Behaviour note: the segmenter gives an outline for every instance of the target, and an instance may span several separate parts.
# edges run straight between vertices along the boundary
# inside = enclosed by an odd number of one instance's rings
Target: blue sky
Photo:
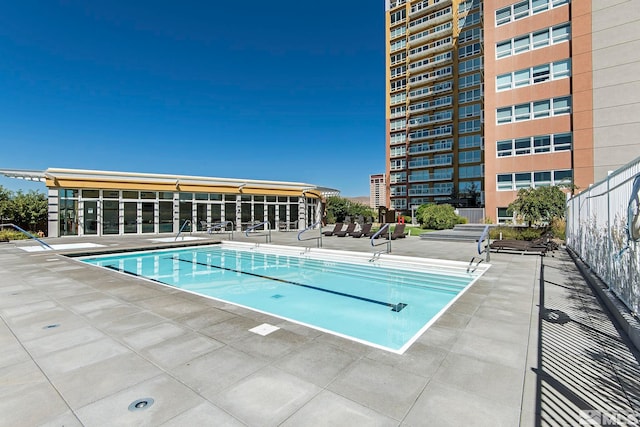
[[[112,0],[94,1],[20,0],[5,3],[0,18],[0,168],[44,170],[48,167],[76,168],[292,181],[300,181],[340,189],[344,197],[369,195],[369,174],[384,172],[384,91],[384,1],[352,0],[344,2],[290,1],[168,1]],[[28,185],[22,181],[1,177],[0,185],[10,189],[45,189],[43,185]]]

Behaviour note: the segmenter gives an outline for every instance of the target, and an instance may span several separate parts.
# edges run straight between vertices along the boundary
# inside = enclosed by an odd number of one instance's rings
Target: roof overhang
[[[134,188],[139,185],[141,189],[148,189],[155,188],[161,191],[221,191],[250,193],[257,191],[292,193],[303,194],[307,192],[323,197],[340,194],[339,190],[325,187],[321,187],[306,183],[296,182],[225,178],[179,175],[88,170],[51,168],[45,171],[1,169],[0,174],[8,177],[43,182],[50,188],[121,188]]]

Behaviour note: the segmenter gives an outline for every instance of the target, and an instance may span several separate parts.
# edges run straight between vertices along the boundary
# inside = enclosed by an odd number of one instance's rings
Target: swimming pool
[[[443,261],[385,255],[374,257],[369,253],[360,253],[231,242],[218,245],[87,257],[81,258],[84,262],[144,278],[190,292],[252,309],[397,353],[403,353],[446,308],[478,279],[489,265],[484,265],[472,272],[467,272],[467,264],[453,261]]]

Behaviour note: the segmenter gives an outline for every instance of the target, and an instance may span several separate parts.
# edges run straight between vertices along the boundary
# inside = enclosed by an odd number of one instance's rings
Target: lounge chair
[[[372,225],[372,223],[367,223],[363,225],[361,230],[350,233],[350,236],[356,238],[365,237],[369,237],[373,235],[373,232],[371,231]]]
[[[331,236],[342,229],[344,224],[341,222],[337,223],[336,222],[334,229],[330,231],[325,231],[321,233],[325,236]]]
[[[405,224],[401,223],[395,226],[395,228],[390,237],[392,241],[393,240],[406,237],[407,232],[406,234],[404,231],[405,227]]]
[[[499,252],[504,251],[509,252],[536,253],[544,256],[548,251],[552,251],[556,249],[557,245],[545,238],[540,238],[530,241],[510,239],[495,240],[489,244],[490,249]]]
[[[347,226],[347,228],[334,233],[335,236],[340,237],[344,237],[348,234],[354,233],[356,225],[355,223],[349,223]]]

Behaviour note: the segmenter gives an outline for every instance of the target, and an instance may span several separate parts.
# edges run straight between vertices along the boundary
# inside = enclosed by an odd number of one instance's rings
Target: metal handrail
[[[225,221],[213,224],[207,230],[209,234],[212,234],[213,230],[219,230],[220,232],[224,231],[225,233],[229,234],[229,240],[233,240],[234,227],[234,223],[232,221],[228,220],[229,221]],[[231,230],[227,231],[227,225],[231,224]]]
[[[271,243],[271,228],[270,223],[269,221],[265,221],[253,226],[246,229],[245,233],[246,237],[266,236],[266,243]],[[267,233],[263,234],[253,234],[253,236],[249,236],[249,232],[251,232],[261,226],[265,226],[267,231]]]
[[[320,248],[322,247],[322,221],[317,221],[317,222],[311,225],[298,233],[297,238],[298,241],[302,241],[315,240],[317,241],[317,247]],[[307,231],[314,229],[318,225],[320,225],[319,229],[320,233],[319,237],[312,237],[304,239],[301,239],[301,235]]]
[[[23,234],[35,240],[42,246],[47,249],[52,250],[53,250],[53,248],[39,238],[28,232],[15,224],[10,223],[8,224],[2,224],[1,223],[0,228],[7,227],[12,227]]]
[[[477,243],[477,247],[478,257],[473,256],[469,262],[467,269],[467,273],[473,273],[483,261],[490,262],[490,233],[489,235],[490,226],[486,225],[481,235],[478,239]],[[487,244],[483,249],[482,242],[486,240]],[[484,261],[482,258],[482,253],[486,254]]]
[[[174,240],[175,241],[177,241],[180,235],[183,231],[187,224],[192,224],[192,221],[187,219],[180,228],[179,231],[176,236]],[[191,235],[191,230],[190,233]]]
[[[391,237],[390,224],[386,223],[371,237],[370,242],[372,247],[380,246],[386,243],[386,253],[391,253]],[[374,241],[378,236],[382,235],[383,231],[387,231],[388,235],[387,236],[387,240],[379,244],[375,244]],[[378,252],[376,252],[372,260],[376,258],[376,255],[380,256]]]

